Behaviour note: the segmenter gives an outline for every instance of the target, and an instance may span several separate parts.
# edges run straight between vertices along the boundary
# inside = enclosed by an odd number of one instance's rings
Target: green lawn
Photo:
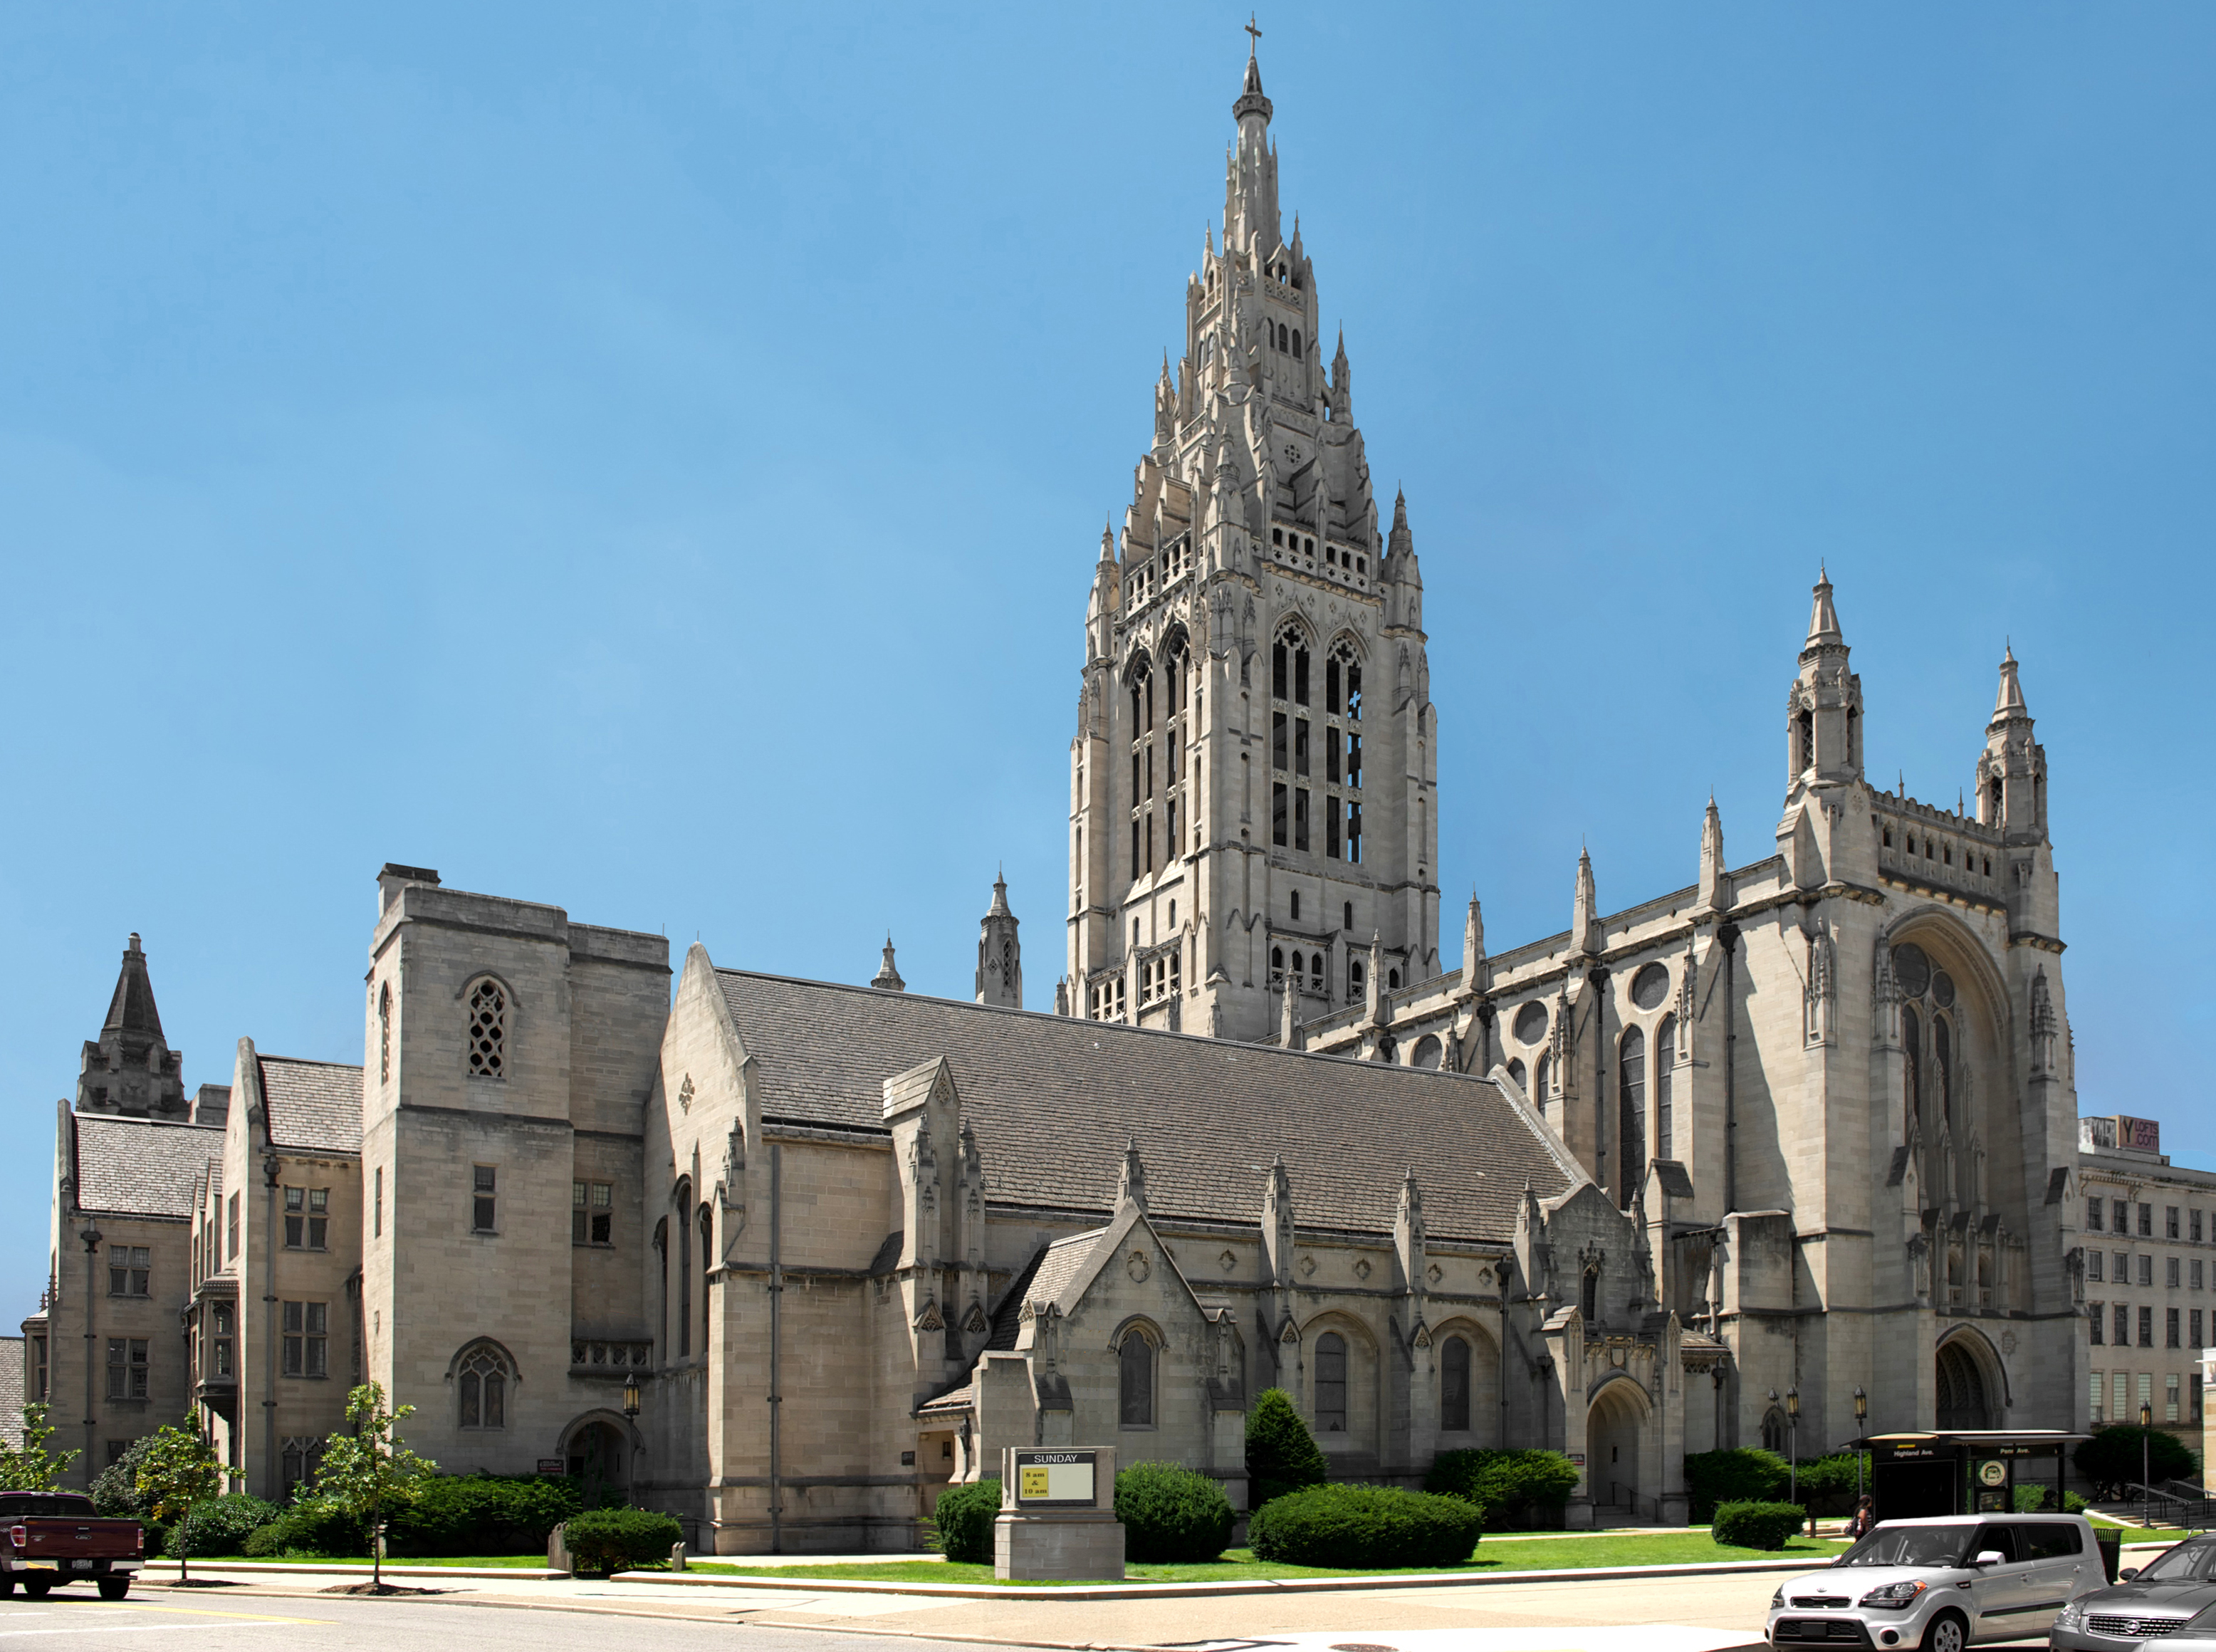
[[[387,1557],[385,1569],[421,1566],[498,1569],[543,1569],[546,1563],[544,1554],[517,1556],[450,1557]],[[219,1568],[238,1564],[311,1564],[319,1566],[369,1568],[372,1563],[369,1557],[323,1557],[233,1556],[193,1556],[188,1564],[193,1568]]]
[[[1479,1576],[1512,1571],[1807,1558],[1811,1567],[1823,1563],[1845,1546],[1840,1543],[1802,1538],[1788,1544],[1782,1553],[1717,1545],[1705,1532],[1669,1532],[1649,1534],[1553,1538],[1542,1543],[1485,1540],[1471,1561],[1457,1568],[1411,1568],[1363,1572],[1257,1563],[1247,1550],[1232,1550],[1216,1563],[1175,1565],[1132,1563],[1127,1567],[1127,1581],[1136,1582],[1223,1581],[1462,1572]],[[880,1563],[749,1569],[742,1563],[688,1561],[688,1569],[701,1572],[784,1578],[913,1583],[995,1583],[991,1566],[947,1562],[889,1560]]]

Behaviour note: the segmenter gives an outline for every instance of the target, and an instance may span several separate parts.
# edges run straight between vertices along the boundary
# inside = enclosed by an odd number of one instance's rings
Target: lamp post
[[[641,1409],[640,1389],[636,1376],[627,1378],[623,1389],[622,1410],[636,1435],[636,1420]],[[626,1483],[625,1500],[627,1504],[634,1503],[636,1441],[626,1441]]]
[[[1863,1388],[1858,1384],[1852,1392],[1856,1427],[1856,1452],[1857,1471],[1857,1513],[1864,1491],[1864,1441],[1868,1409],[1868,1397]]]
[[[1789,1477],[1789,1501],[1797,1501],[1797,1424],[1800,1408],[1800,1397],[1795,1385],[1788,1388],[1785,1396],[1788,1428]]]
[[[2143,1527],[2151,1526],[2151,1490],[2149,1461],[2149,1450],[2152,1418],[2151,1402],[2142,1401],[2139,1407],[2139,1418],[2142,1433],[2142,1458]]]

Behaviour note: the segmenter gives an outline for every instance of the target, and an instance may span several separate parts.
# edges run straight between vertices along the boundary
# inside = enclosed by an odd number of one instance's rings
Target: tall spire
[[[1483,924],[1479,898],[1473,889],[1466,915],[1462,985],[1465,991],[1477,992],[1483,990],[1487,973]]]
[[[2013,655],[2012,644],[2004,647],[2004,656],[1999,668],[1999,684],[1994,711],[1995,719],[2014,715],[2028,715],[2020,683],[2018,665]]]
[[[1022,1008],[1022,989],[1019,922],[1009,907],[1004,875],[997,869],[993,897],[987,914],[981,921],[977,967],[975,981],[975,1002],[1013,1008]]]
[[[1597,918],[1597,891],[1589,850],[1581,845],[1573,901],[1572,943],[1588,954],[1599,952],[1603,944],[1603,929]]]
[[[138,934],[130,934],[103,1031],[145,1034],[158,1039],[163,1034]]]
[[[900,976],[895,964],[895,948],[889,932],[883,949],[881,969],[869,984],[873,988],[884,990],[904,991],[906,983]]]
[[[182,1054],[168,1048],[161,1024],[139,934],[129,934],[111,1002],[98,1039],[83,1044],[77,1098],[78,1111],[184,1119],[189,1112],[182,1076]]]
[[[1819,562],[1819,579],[1813,588],[1810,626],[1806,645],[1843,644],[1844,641],[1833,601],[1833,588],[1823,566]]]
[[[1265,125],[1271,117],[1274,107],[1264,94],[1258,59],[1259,40],[1261,33],[1250,13],[1250,24],[1245,29],[1250,35],[1250,57],[1246,69],[1241,94],[1234,105],[1234,117],[1242,122],[1251,114],[1257,114]]]
[[[1726,871],[1723,835],[1719,811],[1712,793],[1708,800],[1702,823],[1700,854],[1698,886],[1700,904],[1712,911],[1724,911],[1732,905],[1733,897]]]

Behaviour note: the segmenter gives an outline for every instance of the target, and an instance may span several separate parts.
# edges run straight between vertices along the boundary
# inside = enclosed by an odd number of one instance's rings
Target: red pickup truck
[[[78,1493],[0,1492],[0,1596],[13,1595],[19,1586],[31,1598],[45,1597],[56,1585],[81,1581],[94,1581],[102,1600],[119,1600],[126,1596],[133,1574],[145,1564],[145,1531],[138,1519],[99,1518],[89,1498]]]

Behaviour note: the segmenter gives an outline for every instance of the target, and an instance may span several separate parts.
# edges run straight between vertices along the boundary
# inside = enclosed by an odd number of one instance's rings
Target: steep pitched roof
[[[221,1154],[225,1131],[220,1127],[92,1113],[72,1113],[79,1183],[77,1199],[81,1208],[98,1213],[189,1217],[193,1213],[194,1187]]]
[[[260,1063],[271,1143],[277,1147],[354,1154],[360,1151],[363,1069],[359,1066],[263,1056]]]
[[[1511,1237],[1525,1180],[1545,1199],[1566,1191],[1571,1178],[1527,1117],[1487,1080],[921,996],[721,969],[717,976],[741,1039],[760,1063],[764,1117],[800,1123],[881,1131],[883,1080],[940,1055],[949,1058],[982,1151],[995,1203],[1109,1211],[1126,1138],[1135,1138],[1147,1162],[1149,1211],[1155,1218],[1244,1218],[1258,1213],[1268,1162],[1280,1151],[1294,1170],[1294,1209],[1302,1225],[1389,1232],[1403,1174],[1416,1166],[1431,1236],[1505,1242]]]
[[[110,1007],[103,1026],[103,1032],[119,1031],[145,1033],[157,1039],[162,1036],[162,1028],[140,938],[135,932],[129,936]]]

